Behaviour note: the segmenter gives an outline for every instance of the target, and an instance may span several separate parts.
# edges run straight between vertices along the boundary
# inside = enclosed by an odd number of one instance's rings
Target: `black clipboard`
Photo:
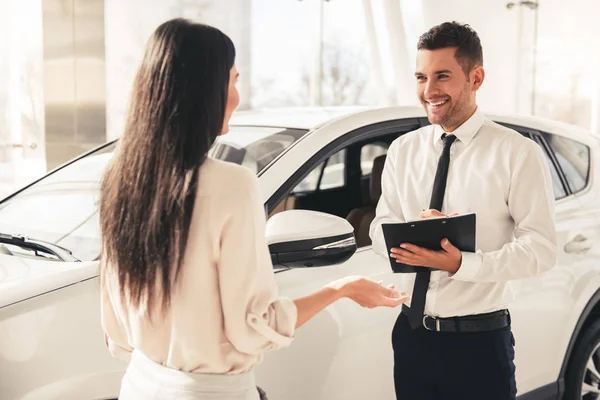
[[[410,243],[415,245],[433,250],[442,250],[441,244],[442,238],[447,238],[452,244],[460,250],[466,252],[476,252],[476,213],[470,213],[449,217],[422,219],[404,223],[383,223],[382,227],[391,267],[395,273],[413,273],[421,271],[425,269],[436,270],[421,266],[412,266],[397,262],[396,259],[389,256],[392,248],[397,248],[402,243]]]

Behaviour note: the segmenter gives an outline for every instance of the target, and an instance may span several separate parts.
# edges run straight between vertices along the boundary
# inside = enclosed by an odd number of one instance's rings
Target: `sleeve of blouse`
[[[102,285],[101,292],[101,322],[104,333],[105,342],[109,351],[112,356],[128,362],[131,356],[132,348],[128,345],[127,336],[121,323],[120,323],[112,303],[111,298],[110,285],[106,282]]]
[[[223,312],[225,336],[238,351],[248,354],[256,354],[269,350],[289,345],[293,339],[297,317],[296,305],[288,298],[279,296],[272,264],[265,236],[265,227],[266,221],[262,198],[257,177],[249,169],[236,185],[236,195],[227,197],[220,206],[225,206],[228,216],[221,232],[220,243],[220,258],[218,263],[219,287]]]

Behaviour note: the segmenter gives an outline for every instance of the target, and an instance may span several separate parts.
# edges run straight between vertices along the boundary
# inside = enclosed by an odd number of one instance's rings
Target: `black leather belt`
[[[424,328],[431,331],[444,332],[479,332],[497,330],[510,326],[511,321],[508,310],[501,310],[489,313],[455,317],[442,318],[425,315],[423,318],[423,324]],[[411,311],[409,307],[403,305],[403,311],[408,315]]]

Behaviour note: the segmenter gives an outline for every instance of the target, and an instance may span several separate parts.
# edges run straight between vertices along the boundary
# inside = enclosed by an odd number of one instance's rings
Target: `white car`
[[[114,141],[80,157],[0,202],[0,321],[0,400],[116,399],[126,365],[108,354],[100,325],[99,306],[98,258],[100,246],[98,216],[99,181],[115,146]],[[361,110],[291,110],[268,113],[237,113],[229,134],[219,139],[211,151],[211,156],[248,166],[258,174],[269,219],[266,230],[281,294],[293,297],[305,295],[337,278],[357,273],[392,284],[397,280],[386,260],[372,252],[367,231],[379,196],[380,166],[389,144],[399,136],[429,123],[420,108],[399,107]],[[516,344],[517,383],[520,399],[598,398],[600,385],[600,182],[596,181],[599,170],[600,138],[578,128],[537,118],[491,115],[492,120],[513,128],[545,148],[554,183],[559,250],[557,265],[544,275],[510,283],[516,299],[510,307]],[[291,347],[267,354],[264,362],[256,368],[257,380],[273,400],[303,400],[394,399],[391,332],[400,308],[363,309],[346,299],[333,304],[300,329]]]

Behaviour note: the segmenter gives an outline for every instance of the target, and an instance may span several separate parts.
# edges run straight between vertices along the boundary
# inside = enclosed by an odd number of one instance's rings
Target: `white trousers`
[[[173,399],[184,400],[259,400],[259,393],[256,386],[253,372],[235,375],[187,373],[162,366],[154,362],[138,351],[134,350],[128,367],[122,381],[119,400],[169,400]]]

